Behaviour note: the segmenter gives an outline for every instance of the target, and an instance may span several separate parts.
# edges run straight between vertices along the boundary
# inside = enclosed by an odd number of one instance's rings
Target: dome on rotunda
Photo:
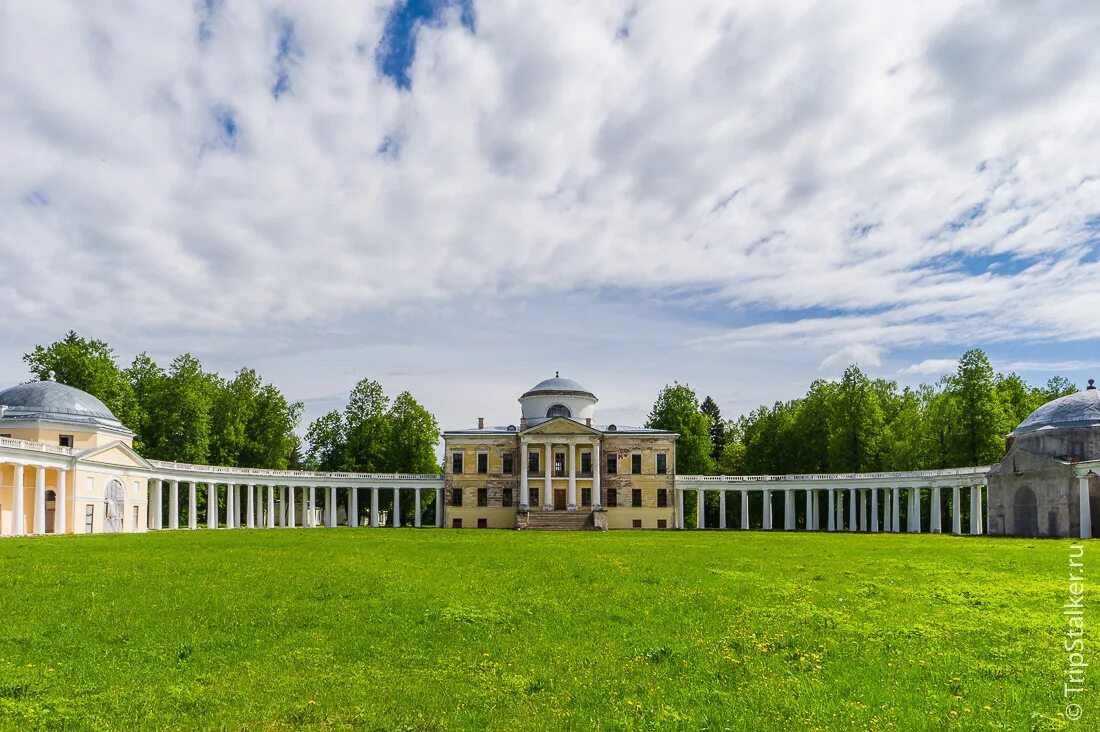
[[[1094,380],[1090,379],[1089,385],[1085,390],[1064,396],[1046,403],[1034,411],[1013,431],[1012,437],[1048,429],[1064,429],[1100,427],[1100,390],[1095,389]]]
[[[84,391],[50,380],[22,384],[0,391],[0,423],[42,421],[66,423],[95,428],[102,428],[130,433],[102,401]]]

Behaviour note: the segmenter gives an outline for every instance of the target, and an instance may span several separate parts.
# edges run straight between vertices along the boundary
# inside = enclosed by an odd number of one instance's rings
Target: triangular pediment
[[[87,450],[76,456],[78,462],[91,462],[115,466],[136,467],[151,469],[151,465],[131,448],[121,441],[117,441],[107,445]]]
[[[522,435],[601,435],[600,431],[565,417],[556,417],[522,431]]]

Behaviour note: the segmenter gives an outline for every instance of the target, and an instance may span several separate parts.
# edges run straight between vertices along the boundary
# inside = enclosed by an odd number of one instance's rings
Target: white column
[[[913,529],[914,533],[921,533],[922,529],[921,510],[921,489],[918,487],[911,489],[913,496]]]
[[[358,491],[358,487],[350,487],[348,490],[348,503],[347,514],[348,512],[347,523],[348,527],[353,528],[358,527],[358,499],[357,495]]]
[[[41,535],[45,533],[45,498],[46,468],[41,466],[35,466],[36,474],[34,501],[33,533]]]
[[[188,530],[195,530],[197,527],[197,508],[196,504],[197,490],[194,480],[188,482]]]
[[[519,511],[525,511],[529,510],[529,494],[528,477],[529,455],[528,443],[522,440],[521,445],[520,464],[519,468],[520,478],[520,501]]]
[[[154,495],[154,507],[153,528],[159,530],[163,529],[163,484],[161,479],[156,479],[153,483],[155,492]]]
[[[421,528],[421,495],[420,488],[414,488],[415,502],[414,527],[417,528]]]
[[[208,485],[208,493],[207,522],[208,528],[212,529],[217,528],[218,524],[217,492],[215,483],[211,482]]]
[[[442,487],[435,489],[435,528],[441,528],[443,524],[443,497],[444,495]]]
[[[727,529],[726,510],[726,492],[724,489],[720,491],[720,506],[719,529]]]
[[[931,488],[931,500],[930,531],[933,533],[942,533],[941,516],[940,487],[935,486]]]
[[[873,487],[870,491],[870,530],[877,533],[880,529],[879,522],[878,489]]]
[[[889,489],[883,489],[882,496],[883,507],[882,510],[882,531],[887,532],[891,531],[891,520],[890,515],[891,511],[890,507],[891,503],[891,493]]]
[[[245,519],[247,528],[255,528],[255,486],[252,484],[248,484],[245,489],[245,494],[246,506],[245,511],[246,515]]]
[[[697,509],[697,529],[705,529],[705,500],[704,491],[701,489],[697,489],[696,493]]]
[[[169,512],[168,521],[169,529],[175,530],[179,528],[179,501],[178,480],[171,480],[169,483]]]
[[[287,487],[283,486],[279,488],[279,526],[285,528],[287,525]]]
[[[748,491],[742,490],[741,493],[741,520],[740,525],[742,530],[747,530],[749,527],[749,498]]]
[[[289,528],[295,528],[297,518],[296,515],[296,496],[297,486],[291,485],[287,487],[288,497],[288,501],[287,524]]]
[[[806,489],[805,494],[806,511],[805,522],[805,530],[810,531],[815,529],[814,522],[814,508],[813,493],[812,489]]]
[[[241,502],[241,485],[226,483],[226,513],[225,528],[230,529],[240,528],[240,523],[239,517]]]
[[[594,509],[602,508],[601,479],[600,445],[598,441],[592,444],[592,505]]]
[[[849,489],[849,531],[859,531],[858,522],[857,503],[856,490],[854,489]]]
[[[544,510],[553,510],[552,479],[552,444],[548,441],[545,445],[545,459],[543,467],[544,477],[544,485],[543,506]]]
[[[977,508],[976,512],[977,516],[977,534],[984,534],[984,519],[982,485],[976,486]],[[1090,517],[1090,525],[1091,523],[1091,515]]]
[[[303,525],[309,528],[314,528],[316,524],[316,487],[311,485],[308,489],[308,501],[306,518],[303,522]]]
[[[275,487],[269,484],[267,487],[267,521],[266,523],[268,528],[275,528],[276,524],[275,503]]]
[[[54,532],[60,534],[67,533],[67,479],[68,471],[62,469],[58,469]]]
[[[867,528],[866,523],[867,518],[866,511],[866,503],[864,491],[861,488],[856,490],[857,495],[858,513],[858,531],[866,531]]]
[[[575,454],[577,445],[571,442],[567,444],[567,460],[568,478],[567,501],[567,511],[578,511],[578,504],[576,492],[576,458]]]
[[[832,488],[828,488],[827,491],[828,502],[827,511],[827,530],[831,532],[836,531],[835,502],[835,490]]]
[[[378,508],[379,503],[378,498],[379,498],[378,493],[379,489],[377,487],[373,487],[369,490],[371,491],[370,512],[369,525],[373,528],[377,528],[379,515]]]
[[[768,530],[772,530],[772,511],[770,490],[763,490],[763,529]]]
[[[25,535],[24,485],[24,466],[21,464],[15,464],[14,472],[13,495],[13,514],[12,518],[13,528],[12,535],[17,536]]]
[[[1079,476],[1079,494],[1078,498],[1079,506],[1079,537],[1083,539],[1092,538],[1093,534],[1091,520],[1091,511],[1089,495],[1089,475]]]
[[[327,502],[327,506],[330,513],[330,517],[328,526],[331,528],[336,527],[338,523],[337,496],[337,487],[329,487],[329,498]]]
[[[845,489],[841,488],[841,489],[836,490],[836,503],[835,507],[836,513],[836,526],[838,531],[844,531],[846,526],[845,519]]]
[[[678,520],[680,529],[685,529],[686,525],[684,513],[684,499],[683,490],[676,490],[678,506]]]
[[[400,513],[400,488],[393,488],[393,528],[400,528],[401,524]]]
[[[794,492],[790,489],[784,490],[784,530],[795,530],[794,504]]]

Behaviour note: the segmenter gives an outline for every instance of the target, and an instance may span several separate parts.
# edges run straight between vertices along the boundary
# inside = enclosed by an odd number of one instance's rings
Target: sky
[[[997,367],[1039,383],[1058,373],[1079,384],[1100,373],[1100,9],[1096,1],[798,2],[433,0],[300,2],[206,1],[0,3],[0,384],[27,380],[22,354],[74,331],[110,342],[124,363],[143,350],[164,364],[185,350],[226,376],[247,365],[305,405],[306,421],[342,405],[356,380],[374,377],[393,395],[407,389],[449,428],[516,422],[519,394],[558,370],[599,396],[598,421],[641,425],[660,388],[676,380],[716,399],[727,417],[802,394],[813,379],[838,377],[850,362],[905,385],[936,380],[969,347],[983,347]]]

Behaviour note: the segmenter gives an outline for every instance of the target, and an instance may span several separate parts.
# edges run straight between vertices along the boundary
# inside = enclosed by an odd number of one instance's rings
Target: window
[[[665,519],[658,519],[657,522],[657,528],[660,529],[667,529],[667,520]]]
[[[488,454],[480,451],[477,455],[477,474],[488,474]]]
[[[461,488],[453,488],[451,492],[452,500],[452,506],[462,506],[463,500],[463,492]]]
[[[502,507],[513,507],[513,488],[504,488],[502,494]]]
[[[631,505],[635,507],[640,507],[642,504],[642,489],[632,489]]]
[[[454,452],[452,455],[452,472],[455,474],[463,474],[463,452]]]
[[[547,418],[562,417],[567,418],[571,418],[571,412],[566,406],[559,404],[555,404],[548,409],[546,414]]]
[[[92,533],[94,526],[94,504],[86,504],[85,515],[85,533]]]
[[[591,475],[592,471],[592,455],[590,451],[581,452],[580,469],[581,474],[586,475]]]
[[[11,434],[10,433],[6,433],[4,434],[0,434],[0,438],[11,438]]]
[[[488,505],[487,498],[487,488],[479,488],[477,491],[477,507],[485,507]]]
[[[657,494],[657,506],[660,508],[665,508],[668,506],[667,497],[667,489],[658,489]]]
[[[555,453],[554,468],[554,477],[563,477],[565,474],[565,463],[566,453],[561,452],[559,453]]]
[[[642,458],[641,454],[636,454],[631,455],[631,470],[632,474],[640,474],[642,471]]]
[[[505,474],[514,474],[514,455],[510,452],[505,452],[502,456],[502,472]]]
[[[607,491],[607,507],[617,507],[617,489],[613,488],[609,488]]]
[[[618,457],[616,453],[609,453],[607,456],[607,474],[612,475],[617,474],[617,457]]]
[[[638,529],[642,528],[642,523],[641,519],[633,519],[632,522],[632,528],[634,528]]]
[[[477,518],[477,528],[482,529],[488,528],[487,523],[487,518]]]
[[[540,472],[540,452],[529,452],[528,457],[528,472],[536,474]]]
[[[453,518],[452,521],[452,528],[462,528],[462,519],[460,518]]]
[[[538,487],[529,487],[529,495],[530,505],[536,506],[539,505],[539,491]]]
[[[59,435],[59,446],[69,448],[73,447],[73,435]]]
[[[582,488],[581,493],[581,506],[591,506],[591,494],[592,492],[590,488]]]
[[[138,530],[139,522],[139,509],[136,505],[133,509],[133,513],[134,529],[136,531]]]
[[[667,474],[667,453],[663,452],[658,452],[656,456],[656,472],[659,474]]]

